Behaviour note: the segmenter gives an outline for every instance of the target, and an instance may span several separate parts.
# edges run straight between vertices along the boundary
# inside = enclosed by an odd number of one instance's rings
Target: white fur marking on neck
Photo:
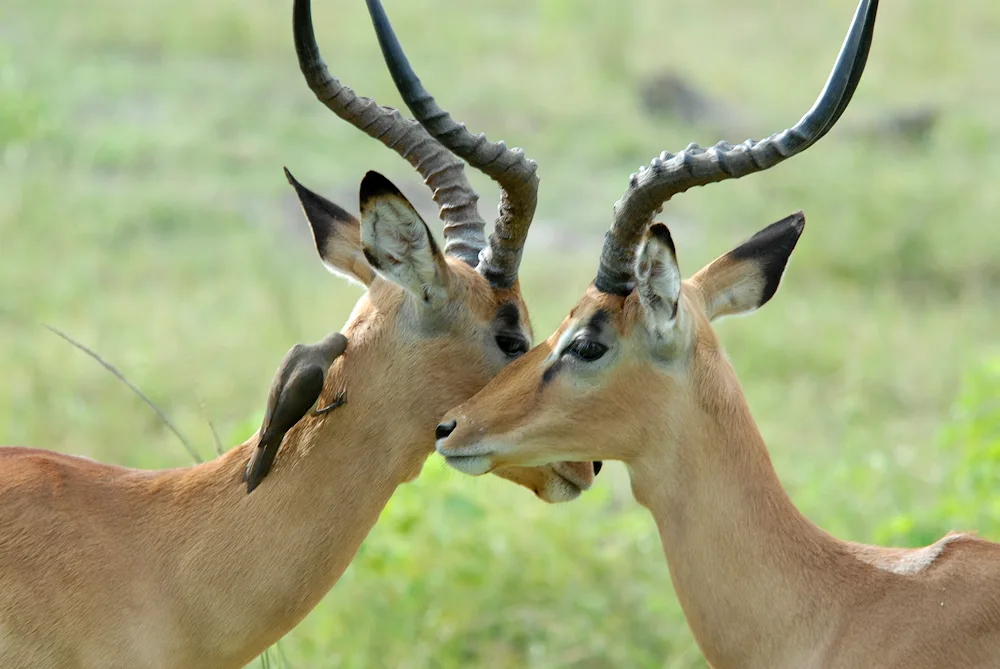
[[[900,575],[913,575],[928,569],[940,555],[948,544],[957,539],[966,537],[966,534],[950,534],[931,545],[909,551],[899,557],[876,561],[875,566],[883,570]]]

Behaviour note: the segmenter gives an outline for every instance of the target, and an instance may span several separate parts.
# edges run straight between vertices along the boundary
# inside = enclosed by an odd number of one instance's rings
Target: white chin
[[[453,468],[467,475],[476,476],[488,473],[493,468],[489,458],[485,456],[445,456],[446,463]]]
[[[567,502],[577,499],[581,494],[581,489],[574,484],[558,476],[548,480],[539,496],[545,501],[551,503],[560,503]]]
[[[555,462],[551,465],[554,472],[567,481],[570,486],[582,491],[589,490],[593,484],[593,478],[582,480],[573,465],[568,462]]]

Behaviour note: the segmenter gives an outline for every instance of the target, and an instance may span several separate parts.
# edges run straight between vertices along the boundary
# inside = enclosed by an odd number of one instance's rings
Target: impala
[[[433,190],[445,224],[443,253],[407,199],[385,178],[370,172],[360,185],[360,221],[289,177],[312,229],[319,256],[331,271],[368,287],[344,327],[350,345],[327,375],[322,404],[349,388],[349,403],[337,411],[305,418],[288,433],[269,476],[248,496],[242,476],[256,442],[255,436],[211,462],[194,467],[155,472],[127,469],[43,450],[0,448],[0,656],[3,666],[15,669],[241,668],[296,625],[336,583],[397,486],[417,476],[433,447],[431,432],[446,410],[476,392],[509,361],[528,350],[531,332],[517,280],[518,265],[536,201],[535,164],[521,153],[474,137],[447,117],[425,127],[352,92],[329,74],[315,44],[308,0],[295,0],[294,39],[302,72],[316,96],[338,115],[409,160]],[[571,500],[592,483],[595,465],[588,462],[531,469],[509,468],[496,472],[552,502]],[[489,241],[460,158],[493,177],[502,189],[503,204]]]
[[[1000,666],[1000,546],[966,534],[950,534],[923,549],[886,548],[841,541],[813,525],[797,510],[781,486],[736,377],[710,323],[716,318],[755,311],[774,295],[805,222],[801,212],[774,223],[683,281],[668,228],[652,220],[665,201],[689,188],[764,170],[810,146],[827,132],[846,107],[862,73],[872,35],[878,0],[862,0],[832,75],[812,110],[792,129],[761,142],[703,150],[693,146],[675,156],[662,155],[634,176],[615,210],[595,281],[556,332],[546,341],[510,365],[470,400],[447,414],[437,429],[437,450],[456,469],[475,476],[505,466],[588,459],[616,459],[626,462],[635,499],[654,515],[677,596],[696,641],[713,668],[963,668]]]

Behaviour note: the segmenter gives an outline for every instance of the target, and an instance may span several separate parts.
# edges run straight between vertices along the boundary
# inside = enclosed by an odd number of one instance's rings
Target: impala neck
[[[320,417],[307,417],[287,435],[270,474],[250,496],[241,477],[255,445],[255,437],[209,463],[168,476],[166,483],[189,509],[187,522],[175,539],[187,550],[176,549],[177,569],[188,575],[191,591],[176,591],[181,606],[193,609],[187,616],[196,621],[188,636],[210,638],[212,652],[240,667],[290,631],[338,581],[398,485],[415,477],[433,448],[434,405],[416,406],[412,397],[404,397],[402,383],[378,383],[380,356],[355,349],[336,363],[327,380],[325,398],[334,389],[347,388],[347,405]]]
[[[716,373],[694,384],[703,396],[695,398],[684,425],[665,425],[659,433],[672,435],[671,443],[647,444],[642,455],[628,462],[634,495],[655,517],[675,590],[700,649],[715,669],[734,667],[807,667],[823,650],[827,632],[839,618],[838,603],[844,599],[843,570],[852,568],[838,541],[810,523],[796,509],[781,486],[732,369],[722,358],[718,361],[727,373]]]

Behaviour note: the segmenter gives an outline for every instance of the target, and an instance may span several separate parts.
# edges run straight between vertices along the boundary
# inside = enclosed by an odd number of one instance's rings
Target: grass
[[[37,325],[49,322],[102,353],[145,391],[208,458],[214,451],[200,401],[229,445],[253,433],[274,366],[290,345],[341,327],[359,293],[322,270],[280,167],[353,209],[362,173],[380,169],[427,211],[431,200],[407,164],[318,105],[299,77],[290,41],[290,2],[273,0],[152,3],[94,0],[84,9],[69,0],[10,0],[0,11],[0,388],[0,443],[45,447],[142,468],[184,465],[191,459],[151,412],[98,364]],[[1000,538],[990,471],[996,471],[996,336],[1000,323],[998,124],[1000,7],[984,0],[954,4],[916,0],[883,5],[865,77],[840,127],[809,152],[767,173],[685,194],[667,208],[683,268],[689,273],[771,221],[802,208],[810,221],[778,296],[761,313],[718,326],[783,480],[805,515],[842,538],[919,545],[956,526]],[[853,11],[853,1],[719,0],[480,2],[458,8],[444,0],[386,1],[398,32],[429,89],[471,128],[525,147],[540,164],[541,202],[525,256],[523,282],[538,338],[552,331],[592,277],[603,231],[630,172],[662,150],[719,140],[700,128],[642,114],[637,93],[641,79],[670,67],[744,112],[758,138],[796,121],[822,85]],[[531,667],[704,667],[673,596],[652,521],[632,502],[623,468],[611,466],[593,491],[574,504],[548,507],[507,483],[452,474],[433,457],[419,480],[400,489],[340,584],[281,645],[291,667]],[[315,0],[316,31],[331,70],[360,92],[399,105],[360,2]],[[905,146],[852,131],[891,110],[925,104],[937,107],[940,119],[927,142]],[[497,195],[478,175],[484,214],[494,211]]]

